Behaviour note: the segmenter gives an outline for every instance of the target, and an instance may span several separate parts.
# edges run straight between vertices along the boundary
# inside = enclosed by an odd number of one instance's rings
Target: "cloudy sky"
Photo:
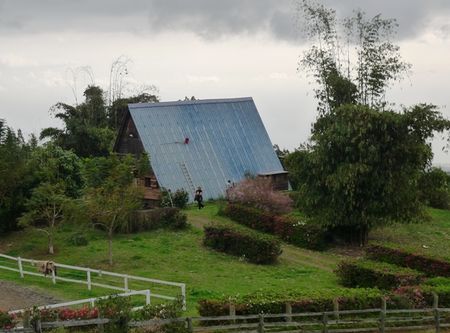
[[[108,89],[111,65],[120,55],[129,59],[127,80],[131,89],[144,85],[155,85],[163,102],[194,95],[199,99],[250,96],[254,99],[273,142],[290,149],[307,140],[316,112],[310,80],[305,73],[297,71],[298,60],[306,45],[299,32],[295,0],[24,0],[0,0],[0,118],[5,118],[10,126],[23,129],[25,133],[39,133],[41,128],[57,124],[49,113],[49,107],[59,101],[75,104],[75,98],[81,101],[83,88],[93,79],[96,84]],[[392,87],[387,98],[398,105],[410,105],[421,102],[437,104],[446,116],[450,118],[450,0],[325,0],[325,4],[331,6],[344,16],[359,8],[371,15],[381,14],[385,17],[397,17],[399,28],[396,38],[404,59],[412,64],[412,72],[407,79]],[[450,163],[450,154],[441,151],[442,141],[434,140],[435,163]],[[88,66],[92,70],[92,79],[81,68]]]

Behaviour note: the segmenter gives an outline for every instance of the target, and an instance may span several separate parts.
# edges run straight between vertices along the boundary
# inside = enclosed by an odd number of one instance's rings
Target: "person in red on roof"
[[[184,141],[184,144],[189,144],[189,139],[187,136]]]

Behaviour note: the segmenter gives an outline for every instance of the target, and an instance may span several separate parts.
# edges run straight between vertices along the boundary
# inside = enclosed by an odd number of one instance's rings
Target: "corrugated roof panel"
[[[208,100],[173,102],[146,104],[130,104],[129,109],[145,149],[150,156],[152,167],[161,186],[174,190],[181,188],[188,190],[191,201],[193,197],[193,187],[202,186],[205,199],[223,197],[228,178],[235,183],[243,179],[246,172],[254,174],[284,171],[273,149],[272,145],[252,98],[246,98],[234,99]],[[184,144],[185,138],[189,138],[189,144]]]

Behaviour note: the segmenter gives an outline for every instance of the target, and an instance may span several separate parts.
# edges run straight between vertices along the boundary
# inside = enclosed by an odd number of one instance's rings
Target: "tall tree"
[[[306,213],[331,228],[342,231],[353,241],[357,241],[362,245],[366,244],[368,232],[375,226],[392,222],[407,222],[419,218],[424,212],[420,200],[420,191],[417,185],[423,171],[430,163],[433,155],[429,141],[436,132],[450,131],[450,121],[443,118],[433,105],[418,105],[398,113],[391,111],[381,111],[360,105],[344,105],[319,118],[313,126],[310,152],[308,157],[302,161],[307,171],[302,173],[303,208]]]
[[[56,144],[66,150],[73,150],[79,157],[98,156],[104,156],[108,154],[111,148],[115,132],[108,127],[108,114],[103,91],[100,87],[94,86],[88,86],[84,93],[85,101],[79,105],[73,106],[63,103],[58,103],[52,107],[52,111],[55,117],[63,121],[64,125],[63,129],[56,128],[52,127],[43,129],[40,135],[41,140],[47,138],[52,140]]]
[[[95,225],[99,225],[107,231],[108,249],[108,260],[110,265],[113,265],[113,237],[116,231],[125,226],[131,213],[142,206],[142,193],[133,181],[136,161],[130,156],[120,158],[114,154],[106,158],[101,158],[97,161],[91,159],[87,172],[90,186],[86,189],[85,201],[87,206],[87,210]],[[95,174],[102,174],[103,178],[94,177]]]
[[[317,87],[315,93],[319,103],[318,108],[321,114],[327,112],[344,104],[353,104],[357,103],[374,107],[383,107],[385,103],[384,97],[386,90],[393,81],[400,80],[411,66],[402,60],[398,47],[391,40],[397,26],[395,19],[383,19],[380,14],[368,19],[363,11],[356,11],[353,17],[338,20],[335,11],[315,2],[307,0],[302,0],[299,5],[303,20],[302,28],[312,45],[301,58],[299,70],[305,69],[313,74]]]

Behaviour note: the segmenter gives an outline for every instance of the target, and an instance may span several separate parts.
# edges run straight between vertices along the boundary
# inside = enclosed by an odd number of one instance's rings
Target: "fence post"
[[[333,300],[333,310],[335,319],[337,322],[340,318],[339,313],[339,302],[337,298],[336,298],[334,299]]]
[[[234,318],[231,319],[232,323],[233,323],[237,322],[235,320],[236,312],[235,305],[231,303],[229,305],[229,316]]]
[[[324,333],[328,333],[328,317],[326,312],[323,312],[322,321],[323,326],[322,328],[322,332]]]
[[[98,331],[99,333],[103,333],[104,331],[104,324],[100,323],[97,325]],[[101,319],[101,315],[99,310],[97,310],[98,312],[98,319]]]
[[[264,318],[263,314],[259,314],[258,332],[259,333],[264,333],[265,331],[264,322]]]
[[[435,293],[433,293],[433,305],[435,325],[435,332],[438,333],[440,332],[440,314],[438,304],[439,306],[439,298],[437,294]]]
[[[90,291],[92,287],[91,284],[91,273],[89,269],[87,272],[87,286],[89,291]]]
[[[292,322],[292,308],[291,303],[286,303],[285,307],[286,319],[285,317],[286,321],[287,322]]]
[[[24,278],[23,268],[22,263],[21,257],[18,257],[18,266],[20,274],[20,277],[23,278]]]
[[[53,284],[56,284],[56,278],[55,269],[52,269],[52,280]]]
[[[126,274],[124,277],[124,288],[126,293],[130,292],[129,291],[128,284],[128,277]]]
[[[381,300],[380,319],[380,324],[379,329],[380,333],[384,333],[385,331],[386,310],[387,308],[386,302],[386,298],[382,297]]]
[[[186,311],[186,285],[184,284],[181,285],[182,302],[182,307],[183,305],[182,310],[185,311]]]
[[[186,318],[187,324],[188,333],[189,332],[191,333],[194,332],[192,320],[192,318],[188,317],[190,318]]]
[[[151,303],[151,292],[150,290],[146,290],[146,295],[145,293],[146,299],[146,305],[150,305]]]

